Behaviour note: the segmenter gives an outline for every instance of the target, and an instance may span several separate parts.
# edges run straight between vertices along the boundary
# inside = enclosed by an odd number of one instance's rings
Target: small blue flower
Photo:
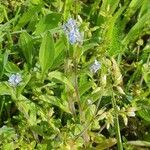
[[[101,67],[101,64],[96,60],[95,59],[94,64],[91,65],[90,70],[92,73],[96,73]]]
[[[69,40],[71,44],[79,43],[83,40],[82,39],[80,32],[76,29],[72,29],[74,30],[71,30],[69,34],[68,33]]]
[[[74,30],[72,30],[68,33],[68,37],[71,44],[77,43],[76,42],[76,38],[77,40],[76,35],[76,34]]]
[[[11,86],[16,87],[22,80],[22,78],[20,74],[18,73],[14,74],[13,74],[10,76],[8,81]]]
[[[70,18],[67,23],[63,25],[63,27],[64,31],[68,38],[70,43],[73,44],[78,43],[82,43],[83,39],[81,33],[80,33],[76,23],[76,21],[71,18]]]
[[[65,33],[69,33],[70,31],[75,29],[76,27],[77,29],[76,21],[71,18],[67,21],[67,23],[63,25],[63,30],[64,28]]]

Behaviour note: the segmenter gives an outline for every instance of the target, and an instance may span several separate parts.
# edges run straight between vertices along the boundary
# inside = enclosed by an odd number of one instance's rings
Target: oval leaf
[[[51,66],[52,66],[55,54],[55,52],[54,43],[52,35],[48,32],[47,31],[47,35],[46,33],[42,41],[39,53],[39,57],[40,65],[42,70],[42,74],[46,73]]]
[[[28,64],[31,65],[32,63],[32,59],[33,45],[32,37],[26,32],[23,32],[20,36],[20,46],[23,52],[25,58]]]
[[[58,71],[52,71],[54,72],[50,72],[48,75],[50,79],[54,78],[58,80],[63,83],[71,89],[74,90],[74,88],[72,84],[65,76],[66,75],[62,75],[64,74]]]

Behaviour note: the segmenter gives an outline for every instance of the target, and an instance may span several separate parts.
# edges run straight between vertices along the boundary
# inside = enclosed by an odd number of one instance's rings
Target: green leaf
[[[118,6],[118,5],[120,1],[118,0],[106,0],[104,1],[103,2],[101,7],[101,11],[107,13],[109,13],[109,15],[113,15],[114,12]]]
[[[37,109],[35,112],[36,107],[34,103],[33,103],[28,99],[24,96],[23,95],[19,95],[19,96],[18,98],[14,98],[13,100],[21,113],[23,113],[24,116],[27,120],[27,122],[30,126],[35,125],[36,125],[36,113]]]
[[[4,19],[5,15],[4,17],[4,6],[2,5],[0,5],[0,23],[2,23]]]
[[[100,149],[103,150],[107,149],[111,147],[117,143],[117,140],[114,138],[110,138],[108,139],[104,139],[106,140],[102,141],[99,143],[98,144],[96,147],[96,150],[99,150],[97,149],[101,150]]]
[[[138,111],[139,115],[145,120],[149,122],[150,122],[150,110],[142,107],[142,109]]]
[[[128,141],[127,144],[134,145],[134,146],[138,146],[139,148],[139,146],[150,147],[150,142],[145,141],[141,141],[140,140],[136,141]]]
[[[9,139],[9,136],[13,137],[14,135],[15,137],[15,132],[14,128],[6,127],[8,126],[4,126],[0,128],[0,137],[2,134],[6,134]]]
[[[11,62],[8,62],[5,67],[5,70],[10,73],[16,73],[20,72],[20,70],[17,65]]]
[[[56,79],[62,83],[63,83],[71,89],[74,90],[74,88],[72,84],[67,78],[68,77],[64,77],[66,76],[62,73],[58,71],[52,71],[54,72],[50,72],[48,75],[49,79],[55,78]]]
[[[149,27],[148,27],[150,23],[150,12],[148,13],[146,13],[143,17],[139,19],[137,23],[133,26],[129,32],[123,40],[122,42],[124,46],[125,44],[125,46],[132,42],[136,39],[141,35],[144,33],[144,29],[145,31],[149,30]]]
[[[2,146],[2,149],[8,150],[12,150],[15,149],[14,143],[13,142],[9,142],[11,143],[8,143]]]
[[[67,102],[66,104],[62,104],[61,100],[56,97],[47,95],[43,95],[39,97],[41,100],[51,104],[57,106],[65,112],[70,113],[71,113],[68,107],[68,106]]]
[[[44,37],[42,41],[39,53],[39,58],[40,64],[42,71],[42,75],[44,75],[52,65],[54,60],[55,54],[55,50],[54,43],[52,35],[48,32],[44,35]]]
[[[97,133],[91,133],[91,136],[94,142],[97,143],[97,146],[90,149],[88,150],[103,150],[108,149],[117,143],[117,140],[114,138],[105,139],[107,138],[102,135]]]
[[[85,45],[83,45],[82,54],[83,54],[87,51],[94,48],[95,47],[99,45],[95,42],[91,43],[89,43]]]
[[[57,13],[52,13],[50,14],[49,14],[45,16],[41,19],[37,25],[35,32],[36,35],[43,33],[44,33],[44,32],[57,27],[59,22],[61,21],[61,14]]]
[[[142,16],[149,11],[150,11],[149,7],[150,9],[150,1],[148,0],[144,0],[144,2],[142,6],[141,5],[141,9],[139,15],[140,16]]]
[[[45,135],[43,131],[43,128],[39,125],[35,125],[37,126],[31,126],[31,129],[38,134],[38,135],[43,136]]]
[[[18,30],[26,25],[31,19],[35,14],[41,11],[42,5],[39,5],[32,7],[28,10],[25,12],[24,13],[20,18],[20,19],[14,30]]]
[[[127,8],[125,14],[124,12],[124,17],[122,23],[123,21],[123,27],[124,25],[123,29],[125,27],[128,22],[137,11],[142,5],[144,1],[145,0],[132,0]]]
[[[4,72],[4,69],[7,63],[8,59],[8,50],[7,52],[6,50],[4,54],[0,56],[0,76],[1,78]]]
[[[25,77],[24,77],[22,82],[18,85],[16,89],[17,89],[16,92],[17,97],[19,97],[26,85],[27,85],[31,78],[31,74],[27,74],[29,75],[25,75]]]
[[[68,20],[66,19],[69,17],[71,8],[72,6],[73,1],[71,0],[65,0],[64,9],[64,13],[63,14],[64,20]]]
[[[79,87],[79,91],[80,95],[81,96],[91,88],[94,84],[92,81],[90,82],[85,83]]]
[[[121,46],[120,33],[121,31],[119,22],[120,20],[120,16],[126,7],[121,7],[123,8],[120,8],[108,22],[109,26],[107,30],[106,37],[106,44],[108,47],[108,52],[110,56],[117,55],[122,52]]]
[[[56,51],[55,56],[55,60],[58,56],[59,58],[60,53],[63,51],[64,53],[66,46],[65,48],[65,43],[63,37],[63,36],[56,42],[55,51]]]
[[[115,25],[112,30],[112,34],[110,38],[111,38],[109,47],[108,52],[110,56],[117,55],[122,52],[120,51],[122,50],[121,47],[120,34],[119,36],[120,31],[119,30],[119,26],[117,26]]]
[[[143,77],[145,82],[149,88],[150,90],[150,68],[147,62],[145,65],[144,63],[142,69]]]
[[[32,3],[35,5],[41,4],[42,2],[42,0],[31,0],[31,4]]]
[[[0,82],[0,95],[10,95],[11,94],[10,89],[7,85],[6,83],[2,82]]]
[[[63,37],[62,37],[56,42],[55,49],[55,57],[52,67],[52,69],[60,66],[64,61],[65,53],[66,53],[65,48],[66,48]]]
[[[32,56],[33,50],[33,42],[32,38],[27,32],[23,32],[20,36],[20,46],[23,52],[24,56],[26,60],[29,65],[30,67],[32,63],[33,54]]]
[[[7,51],[5,51],[3,59],[3,67],[5,67],[7,63],[8,59],[9,52]]]

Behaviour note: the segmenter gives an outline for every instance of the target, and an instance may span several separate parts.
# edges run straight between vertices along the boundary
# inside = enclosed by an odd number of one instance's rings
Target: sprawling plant
[[[60,149],[64,150],[71,149],[89,149],[94,150],[111,148],[121,150],[125,149],[130,150],[140,147],[150,147],[150,130],[148,127],[150,123],[150,39],[150,0],[86,0],[82,1],[76,0],[55,0],[51,1],[45,0],[2,0],[0,3],[0,127],[0,148],[5,150],[16,149],[38,149],[42,150],[51,149]]]

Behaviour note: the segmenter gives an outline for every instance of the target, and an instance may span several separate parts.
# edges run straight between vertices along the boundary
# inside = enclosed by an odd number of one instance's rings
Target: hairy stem
[[[120,128],[118,114],[118,110],[115,97],[114,96],[113,94],[112,101],[112,105],[114,109],[114,119],[116,134],[117,138],[117,142],[118,150],[123,150],[122,141],[121,139]]]
[[[77,71],[78,65],[76,56],[73,61],[74,65],[74,85],[75,89],[76,99],[78,104],[80,117],[80,124],[83,124],[85,121],[85,116],[84,116],[81,104],[80,95],[78,87],[78,76]],[[88,145],[89,141],[89,136],[87,131],[86,129],[83,133],[83,138],[85,142],[85,146]]]
[[[72,96],[72,92],[67,86],[66,89],[68,102],[68,106],[75,120],[76,113],[74,104],[74,100]],[[69,76],[69,74],[72,70],[72,68],[69,63],[69,53],[67,50],[67,55],[66,62],[64,70],[65,70],[65,74]]]

